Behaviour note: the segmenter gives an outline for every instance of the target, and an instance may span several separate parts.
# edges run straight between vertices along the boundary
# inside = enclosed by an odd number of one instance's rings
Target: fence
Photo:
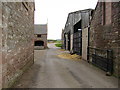
[[[92,64],[97,66],[103,70],[107,72],[110,72],[112,75],[113,71],[113,51],[111,50],[106,50],[95,48],[88,47],[89,51],[89,54],[88,54],[91,59],[92,57]]]

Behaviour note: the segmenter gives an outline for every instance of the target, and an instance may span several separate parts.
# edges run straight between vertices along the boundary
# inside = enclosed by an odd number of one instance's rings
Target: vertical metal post
[[[108,59],[107,66],[107,71],[110,72],[111,75],[113,72],[113,62],[112,58],[113,60],[112,50],[107,50],[107,61]]]
[[[87,58],[88,64],[90,61],[89,59],[90,55],[90,50],[88,45],[87,50]]]
[[[107,72],[109,72],[109,51],[107,49]]]
[[[95,64],[97,60],[96,55],[96,49],[94,49],[95,51]]]

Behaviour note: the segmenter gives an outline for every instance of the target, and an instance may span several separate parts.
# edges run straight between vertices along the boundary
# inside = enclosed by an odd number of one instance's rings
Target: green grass
[[[56,47],[62,47],[62,44],[60,43],[55,44]]]
[[[61,42],[62,41],[57,41],[54,43],[60,44]]]

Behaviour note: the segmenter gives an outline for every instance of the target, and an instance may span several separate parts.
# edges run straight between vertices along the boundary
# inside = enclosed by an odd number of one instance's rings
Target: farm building
[[[86,60],[88,59],[88,54],[87,56],[88,51],[87,48],[89,44],[88,42],[89,40],[88,36],[89,34],[90,25],[90,21],[92,17],[93,10],[91,9],[85,9],[87,10],[82,10],[74,12],[69,13],[66,24],[65,23],[65,27],[63,31],[62,30],[63,36],[62,34],[62,39],[64,43],[63,44],[63,48],[70,51],[70,53],[75,53],[82,56],[83,59]]]
[[[89,52],[89,60],[94,64],[98,66],[102,69],[108,72],[113,73],[117,76],[120,76],[119,69],[120,71],[120,54],[119,56],[120,50],[120,1],[118,2],[98,2],[91,21],[90,31],[90,35]]]
[[[34,43],[35,49],[43,49],[47,48],[47,24],[36,24],[34,28],[35,28],[34,31],[34,36],[35,42]]]
[[[0,89],[3,88],[8,88],[12,86],[17,79],[23,74],[25,70],[31,66],[34,62],[34,25],[34,13],[35,7],[34,2],[0,2]]]
[[[114,73],[114,75],[119,76],[120,76],[120,63],[119,59],[120,55],[119,56],[120,50],[120,42],[119,38],[120,32],[120,9],[120,1],[118,2],[98,2],[96,7],[94,11],[92,9],[82,10],[70,13],[69,13],[65,27],[63,31],[62,32],[63,48],[70,51],[70,53],[74,53],[78,54],[82,56],[82,59],[86,60],[97,66],[110,74]]]

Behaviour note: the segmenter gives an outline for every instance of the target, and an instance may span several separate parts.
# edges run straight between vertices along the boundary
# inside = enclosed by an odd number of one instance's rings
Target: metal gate
[[[79,31],[73,34],[73,52],[79,55],[82,55],[82,31]]]
[[[90,52],[89,55],[91,56],[92,60],[92,64],[97,66],[103,70],[107,72],[110,72],[112,75],[113,71],[113,56],[112,58],[113,55],[112,50],[105,50],[94,48],[89,47]]]

